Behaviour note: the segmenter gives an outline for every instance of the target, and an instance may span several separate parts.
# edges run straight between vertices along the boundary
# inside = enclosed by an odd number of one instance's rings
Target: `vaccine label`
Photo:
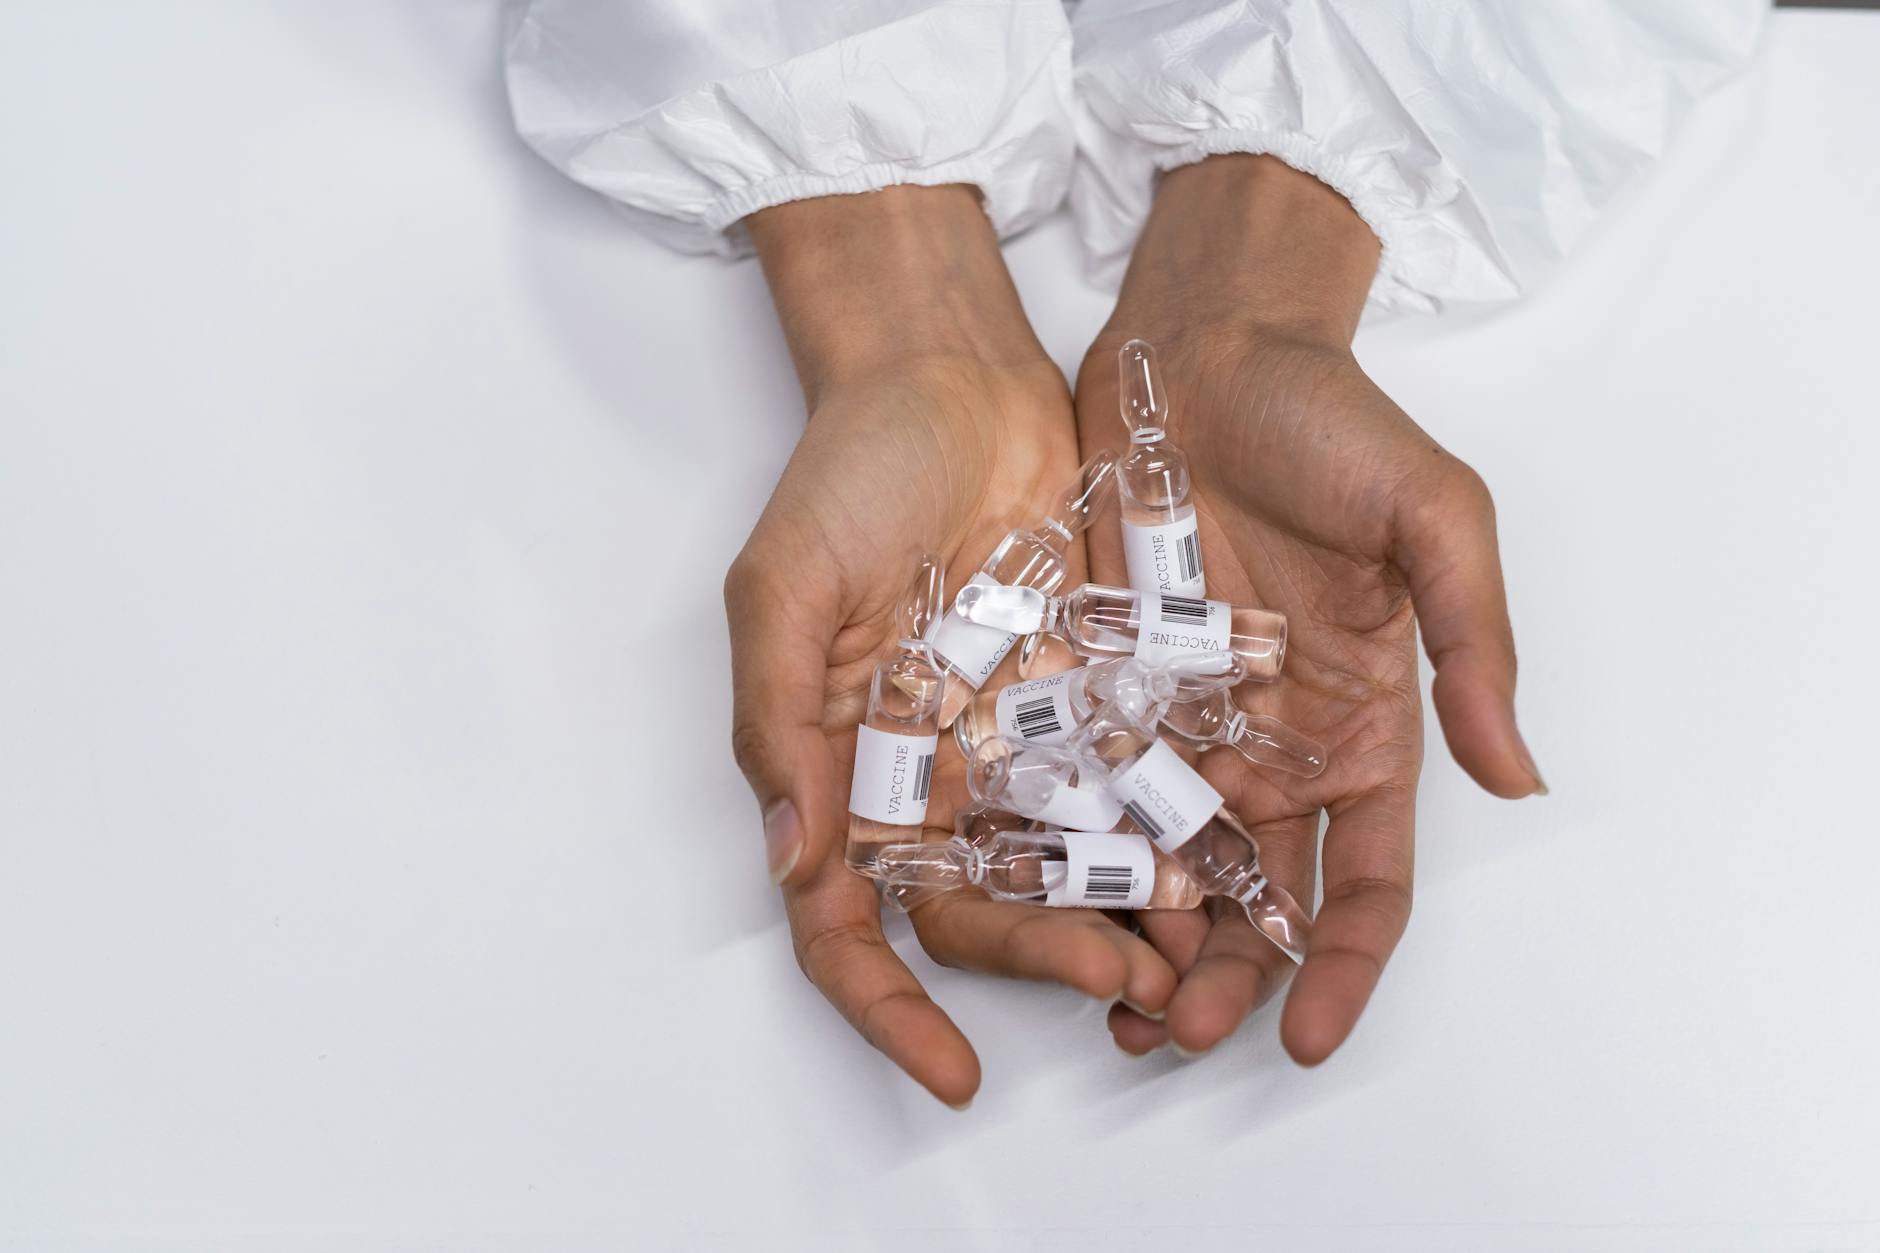
[[[974,689],[979,688],[997,667],[1018,639],[1015,634],[967,621],[955,609],[950,609],[928,639],[935,651],[959,671]],[[974,575],[970,583],[1000,587],[996,580],[982,572]]]
[[[1231,606],[1224,602],[1195,599],[1159,592],[1146,592],[1141,594],[1135,657],[1145,663],[1157,664],[1179,656],[1201,652],[1229,650],[1231,640]]]
[[[849,809],[852,814],[889,825],[918,826],[925,820],[938,736],[907,736],[863,726],[859,726]]]
[[[1154,852],[1146,837],[1132,833],[1067,832],[1063,833],[1067,860],[1067,875],[1064,883],[1048,892],[1042,904],[1057,907],[1088,907],[1122,909],[1146,908],[1153,892],[1155,875]]]
[[[999,734],[1045,745],[1057,745],[1063,743],[1075,727],[1075,717],[1070,700],[1071,680],[1076,671],[1065,672],[1005,687],[997,695],[995,709],[995,724]]]
[[[1182,517],[1170,522],[1152,525],[1123,523],[1123,531],[1126,565],[1130,586],[1141,591],[1164,591],[1186,596],[1201,597],[1205,595],[1205,579],[1198,540],[1198,517],[1191,506]]]
[[[1112,777],[1109,786],[1110,795],[1121,805],[1124,813],[1165,853],[1172,853],[1189,839],[1221,808],[1224,798],[1202,776],[1178,756],[1166,741],[1159,741],[1128,768]]]
[[[1101,789],[1063,786],[1057,789],[1047,802],[1027,816],[1051,826],[1088,831],[1108,831],[1115,827],[1123,816],[1123,810],[1118,801]]]

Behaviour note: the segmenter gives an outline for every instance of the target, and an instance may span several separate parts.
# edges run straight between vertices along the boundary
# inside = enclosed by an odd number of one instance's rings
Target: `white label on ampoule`
[[[1043,745],[1057,745],[1063,743],[1075,727],[1075,717],[1070,700],[1071,680],[1076,671],[1065,672],[1004,687],[997,695],[995,709],[995,724],[999,734]]]
[[[1048,906],[1136,909],[1147,908],[1155,882],[1154,851],[1145,836],[1123,832],[1064,832],[1062,837],[1066,847],[1067,873],[1064,883],[1048,892],[1042,903]]]
[[[1166,853],[1172,853],[1189,839],[1223,806],[1224,798],[1202,776],[1177,755],[1165,741],[1159,741],[1132,765],[1111,778],[1109,794],[1121,805],[1125,814]]]
[[[975,690],[982,685],[1011,649],[1017,638],[1015,634],[968,621],[955,610],[950,608],[928,639],[933,649],[962,674]],[[1000,587],[996,580],[980,571],[969,582]]]
[[[917,826],[924,823],[937,745],[937,735],[909,736],[859,726],[850,800],[850,813],[888,825]]]
[[[1027,816],[1051,826],[1088,831],[1108,831],[1115,827],[1124,814],[1119,802],[1098,786],[1084,787],[1060,786],[1046,803]]]
[[[1198,515],[1190,506],[1182,516],[1170,522],[1148,525],[1125,522],[1122,527],[1127,570],[1130,586],[1140,591],[1166,591],[1185,596],[1200,597],[1205,595],[1205,579],[1198,539]]]
[[[1135,657],[1145,663],[1156,664],[1181,656],[1198,652],[1225,651],[1229,649],[1232,631],[1231,608],[1226,602],[1196,599],[1158,592],[1143,592],[1140,599]]]

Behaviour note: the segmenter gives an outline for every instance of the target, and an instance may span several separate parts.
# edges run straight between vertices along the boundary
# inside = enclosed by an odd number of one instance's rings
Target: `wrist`
[[[1121,333],[1178,336],[1184,327],[1248,332],[1271,338],[1348,350],[1376,271],[1380,250],[1378,239],[1345,198],[1320,181],[1270,156],[1227,154],[1173,170],[1162,178],[1149,219],[1135,251],[1110,325]]]
[[[804,389],[812,401],[833,382],[948,359],[982,365],[1030,365],[1044,357],[1004,264],[997,238],[973,187],[957,184],[934,187],[896,186],[874,192],[814,198],[764,209],[746,219]]]

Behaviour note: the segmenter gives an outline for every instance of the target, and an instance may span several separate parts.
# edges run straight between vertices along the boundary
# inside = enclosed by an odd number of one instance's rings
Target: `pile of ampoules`
[[[1186,459],[1166,438],[1168,407],[1150,345],[1133,339],[1119,353],[1120,405],[1132,439],[1126,454],[1095,456],[1038,528],[1012,530],[946,607],[943,568],[926,557],[899,611],[899,653],[876,668],[856,749],[846,857],[852,871],[879,880],[889,901],[907,910],[943,891],[977,888],[996,898],[1055,906],[1135,910],[1192,908],[1209,895],[1237,900],[1257,928],[1297,962],[1303,957],[1310,922],[1296,900],[1262,873],[1257,844],[1190,760],[1207,747],[1231,746],[1255,766],[1312,777],[1325,768],[1324,748],[1274,719],[1242,712],[1231,697],[1238,683],[1275,681],[1286,650],[1286,620],[1281,614],[1208,600]],[[1129,589],[1087,583],[1059,597],[1072,541],[1091,526],[1111,496],[1118,497]],[[967,764],[973,804],[958,814],[951,840],[922,839],[939,735],[950,727]],[[1016,645],[1021,682],[997,689],[983,686]]]

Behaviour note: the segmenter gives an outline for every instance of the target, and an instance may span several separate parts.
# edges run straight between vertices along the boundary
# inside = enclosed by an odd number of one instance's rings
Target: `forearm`
[[[1343,197],[1317,180],[1271,157],[1236,154],[1215,157],[1171,171],[1161,181],[1149,220],[1132,258],[1111,326],[1130,334],[1174,333],[1183,326],[1246,330],[1348,348],[1376,270],[1380,249],[1376,236]]]
[[[1043,356],[1004,264],[994,232],[971,186],[952,185],[937,187],[896,187],[870,193],[827,197],[783,204],[746,219],[802,383],[811,402],[833,382],[894,368],[922,358],[969,360],[992,366],[1030,364]]]

